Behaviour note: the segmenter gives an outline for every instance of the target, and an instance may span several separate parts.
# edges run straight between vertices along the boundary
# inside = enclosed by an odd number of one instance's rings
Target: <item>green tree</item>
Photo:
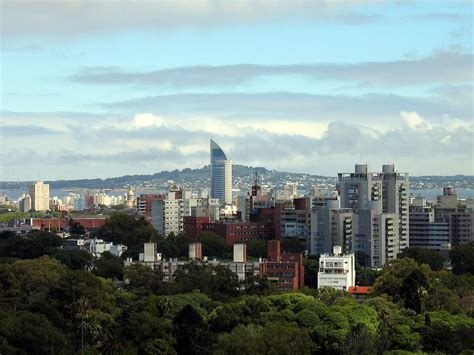
[[[202,231],[197,234],[196,240],[202,244],[203,254],[204,255],[212,258],[213,257],[221,258],[225,256],[228,251],[231,250],[227,246],[224,238],[219,235],[212,232],[206,231]]]
[[[175,293],[180,293],[189,292],[194,290],[198,290],[210,296],[212,299],[224,301],[239,294],[239,283],[237,275],[224,266],[217,265],[203,264],[197,262],[193,262],[176,271],[174,280],[171,285]]]
[[[83,226],[78,222],[73,220],[74,219],[70,219],[68,223],[69,233],[74,236],[81,236],[85,234],[85,230]]]
[[[292,253],[304,253],[306,246],[305,241],[295,237],[293,238],[282,238],[281,241],[281,250],[285,252]]]
[[[402,250],[402,251],[398,256],[398,258],[410,258],[416,261],[420,264],[428,264],[432,270],[438,271],[443,269],[445,260],[443,256],[442,257],[438,251],[424,248],[413,247],[409,247]]]
[[[356,265],[356,285],[361,286],[372,286],[377,278],[381,275],[382,272],[372,268],[368,267],[360,267]]]
[[[163,287],[162,276],[158,271],[154,270],[147,266],[139,264],[133,264],[124,268],[125,289],[140,295],[146,295],[152,293],[156,293],[162,290]]]
[[[256,354],[310,354],[318,348],[312,340],[309,332],[288,324],[267,323],[263,326],[257,326],[252,324],[247,326],[240,325],[229,333],[220,335],[215,354]]]
[[[176,316],[173,320],[173,333],[176,339],[175,351],[179,354],[200,354],[209,352],[212,341],[212,335],[208,328],[207,324],[199,313],[190,305],[186,305]]]
[[[381,275],[376,280],[373,287],[373,295],[376,296],[384,294],[392,297],[395,302],[404,302],[404,298],[401,293],[406,291],[402,291],[404,280],[415,270],[421,270],[425,275],[430,272],[429,265],[418,265],[418,263],[412,259],[406,258],[391,261],[384,266]]]
[[[166,340],[162,339],[151,339],[147,341],[146,341],[141,348],[141,352],[145,355],[154,355],[158,354],[163,355],[173,355],[177,354],[173,347]]]
[[[123,278],[123,262],[121,258],[113,255],[109,252],[102,253],[100,258],[95,261],[93,273],[99,276],[106,278],[122,280]]]
[[[50,252],[50,256],[60,261],[71,269],[74,270],[84,270],[92,265],[93,258],[91,254],[86,251],[77,249],[71,250],[65,250],[57,249]]]
[[[265,258],[267,255],[267,248],[266,241],[262,240],[252,240],[246,242],[247,246],[247,253],[249,257],[260,258]]]
[[[450,252],[451,262],[454,274],[460,274],[469,273],[474,275],[474,241],[466,244],[454,247]]]
[[[69,352],[67,340],[63,333],[53,326],[49,320],[43,315],[23,311],[9,312],[0,312],[0,340],[3,339],[3,342],[0,341],[0,353],[5,354],[15,353],[36,354],[56,354]]]
[[[400,291],[400,295],[404,302],[405,307],[414,310],[417,314],[421,313],[422,309],[423,298],[424,294],[429,287],[428,279],[425,273],[420,269],[415,269],[404,279]]]
[[[318,286],[318,282],[319,262],[319,258],[312,256],[311,257],[305,258],[303,259],[304,271],[304,284],[309,287],[311,288],[315,288],[315,290]]]
[[[245,278],[242,282],[242,286],[245,291],[246,295],[268,295],[273,294],[276,290],[275,284],[266,277],[256,276],[250,276]]]

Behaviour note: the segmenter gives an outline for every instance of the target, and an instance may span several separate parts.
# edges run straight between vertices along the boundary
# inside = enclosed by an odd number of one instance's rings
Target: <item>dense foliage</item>
[[[375,280],[373,292],[367,300],[358,301],[345,292],[329,289],[316,290],[314,277],[319,259],[304,259],[308,273],[307,286],[299,292],[278,293],[270,280],[252,277],[241,283],[228,269],[194,262],[177,272],[174,282],[163,282],[160,273],[142,265],[123,266],[121,259],[108,254],[97,260],[58,249],[61,242],[53,233],[39,232],[24,238],[7,233],[0,233],[0,354],[53,354],[74,353],[97,354],[101,353],[146,354],[391,354],[427,353],[469,354],[474,351],[474,277],[469,268],[471,261],[463,259],[471,252],[472,244],[456,248],[453,257],[454,272],[430,269],[430,260],[417,260],[406,257],[389,263],[379,273],[359,268],[365,281]],[[164,239],[140,221],[126,220],[121,216],[98,232],[102,237],[132,246],[151,239],[160,243],[169,257],[186,255],[186,240],[182,235]],[[229,251],[212,242],[215,238],[208,234],[199,236],[216,255]],[[256,252],[262,247],[255,243]]]

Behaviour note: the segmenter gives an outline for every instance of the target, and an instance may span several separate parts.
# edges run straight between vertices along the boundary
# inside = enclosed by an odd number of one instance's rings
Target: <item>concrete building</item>
[[[310,253],[313,255],[318,255],[331,252],[336,245],[342,246],[344,252],[348,252],[352,250],[352,235],[353,213],[351,209],[341,209],[335,203],[332,205],[330,204],[326,207],[315,210],[311,214],[311,226],[310,249]]]
[[[29,194],[31,198],[31,208],[37,211],[45,211],[49,210],[49,184],[45,184],[41,181],[39,181],[34,184],[29,186]]]
[[[245,263],[247,260],[247,253],[246,244],[242,243],[235,243],[233,246],[233,261],[236,262],[240,262]]]
[[[153,227],[157,229],[160,234],[166,237],[171,233],[179,234],[183,232],[183,219],[184,211],[182,198],[175,198],[178,194],[174,191],[170,191],[167,195],[166,199],[160,200],[153,200],[151,203],[151,223]]]
[[[151,209],[152,201],[157,201],[166,199],[166,194],[162,193],[164,194],[141,194],[136,200],[136,207],[137,213],[141,216],[143,216],[146,220],[150,221],[151,219]]]
[[[365,254],[369,259],[372,266],[381,266],[386,262],[395,258],[400,251],[409,246],[409,180],[408,173],[400,173],[395,171],[394,164],[383,165],[381,173],[368,172],[367,164],[356,164],[354,173],[338,173],[338,186],[342,208],[351,208],[354,213],[353,229],[354,233],[352,251],[358,255]]]
[[[460,208],[449,209],[439,208],[435,208],[435,220],[439,222],[447,222],[449,226],[449,240],[452,246],[457,246],[474,241],[474,212],[472,209]]]
[[[409,216],[410,220],[410,246],[431,249],[447,254],[447,253],[451,247],[449,229],[449,221],[436,221],[435,216],[435,208],[431,206],[424,206],[412,205],[410,208],[410,212]]]
[[[95,257],[101,257],[104,252],[109,252],[113,255],[120,257],[127,249],[127,246],[119,244],[117,245],[110,242],[106,242],[101,239],[84,239],[69,239],[64,242],[63,249],[66,250],[72,250],[76,249],[83,250],[87,251]]]
[[[29,194],[22,196],[19,201],[19,210],[22,212],[29,212],[32,208],[32,200]]]
[[[339,246],[335,246],[332,254],[322,254],[319,259],[318,284],[318,289],[325,287],[329,287],[341,290],[348,291],[350,287],[355,286],[355,258],[354,254],[342,254],[342,248]]]
[[[202,244],[197,242],[189,244],[188,249],[189,258],[195,260],[202,260],[203,255],[202,254]]]
[[[401,251],[398,240],[399,227],[398,226],[398,215],[394,213],[381,213],[381,200],[374,201],[367,205],[368,208],[359,210],[353,217],[353,232],[352,251],[356,256],[360,264],[375,267],[381,267],[387,262],[397,258],[398,253]]]
[[[454,190],[451,186],[448,186],[443,188],[443,195],[438,195],[437,198],[437,206],[438,208],[447,209],[454,209],[458,208],[458,200],[457,195]]]
[[[211,181],[211,197],[219,199],[221,205],[232,204],[232,161],[227,159],[227,158],[223,151],[217,143],[211,139],[210,144]]]
[[[304,286],[304,272],[303,257],[301,253],[280,253],[280,241],[272,241],[267,243],[267,259],[260,260],[251,262],[247,261],[246,243],[238,243],[234,244],[234,252],[232,260],[209,260],[203,255],[200,262],[205,265],[222,266],[227,268],[236,274],[241,281],[254,276],[266,277],[275,283],[277,289],[284,291],[297,290]],[[189,260],[170,259],[166,260],[162,259],[162,255],[158,252],[156,243],[146,243],[144,246],[144,252],[139,254],[139,263],[146,265],[160,272],[164,281],[168,281],[172,280],[176,271],[185,267],[196,258],[199,254],[197,243],[192,243],[195,245],[189,248]],[[134,262],[129,258],[125,264],[128,265]]]
[[[292,203],[287,203],[283,204],[283,208],[280,213],[280,231],[282,237],[290,237],[308,240],[311,232],[311,199],[307,196],[302,198],[294,198]]]
[[[241,218],[240,218],[242,222],[250,222],[250,215],[253,208],[252,207],[252,196],[249,196],[246,195],[242,196],[238,196],[237,201],[237,210],[240,215]]]

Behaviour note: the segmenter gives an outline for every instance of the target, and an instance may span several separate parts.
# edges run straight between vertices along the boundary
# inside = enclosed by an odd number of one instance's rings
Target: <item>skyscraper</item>
[[[29,186],[29,194],[31,198],[31,208],[37,211],[45,211],[49,210],[49,184],[45,184],[41,181]]]
[[[210,152],[211,174],[211,198],[218,198],[221,204],[232,204],[232,161],[228,159],[218,144],[211,139],[210,142]]]
[[[338,173],[340,199],[342,208],[351,208],[355,214],[353,220],[353,252],[367,254],[372,266],[381,266],[387,261],[395,258],[400,251],[409,246],[409,221],[408,217],[409,201],[409,180],[408,173],[400,173],[395,171],[394,165],[383,165],[381,173],[369,172],[366,164],[356,164],[354,173]]]

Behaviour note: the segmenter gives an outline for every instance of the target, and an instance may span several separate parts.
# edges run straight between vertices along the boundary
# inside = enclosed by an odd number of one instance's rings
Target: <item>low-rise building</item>
[[[139,263],[146,265],[160,272],[164,281],[168,281],[172,280],[176,271],[183,268],[191,262],[197,259],[201,259],[201,262],[205,264],[225,267],[237,274],[239,280],[244,280],[249,277],[258,276],[265,277],[274,282],[278,289],[284,291],[297,290],[304,286],[304,276],[303,255],[300,253],[280,253],[280,241],[271,241],[267,243],[267,259],[252,261],[247,260],[246,243],[234,243],[234,249],[233,260],[209,260],[204,256],[202,256],[202,248],[200,243],[192,243],[189,247],[189,260],[167,259],[163,259],[161,254],[158,252],[156,243],[146,243],[144,246],[144,252],[139,255]],[[131,259],[127,259],[126,266],[133,262]]]
[[[339,246],[335,246],[332,254],[321,254],[319,261],[318,284],[318,289],[324,287],[329,287],[341,290],[348,290],[351,286],[355,286],[355,259],[354,254],[342,254],[342,248]]]
[[[215,223],[206,223],[202,225],[202,230],[213,232],[221,236],[225,239],[227,245],[231,245],[237,242],[253,240],[270,240],[274,239],[274,234],[275,230],[273,222],[232,222],[228,223],[219,222]]]

